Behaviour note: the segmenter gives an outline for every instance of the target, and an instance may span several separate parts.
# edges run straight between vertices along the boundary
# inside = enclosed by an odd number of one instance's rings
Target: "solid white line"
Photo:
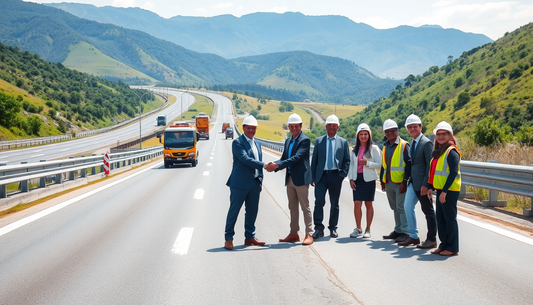
[[[35,157],[42,156],[45,154],[39,154],[31,156],[30,157],[30,158]]]
[[[533,239],[527,237],[507,230],[501,228],[490,224],[485,223],[469,218],[459,215],[458,214],[457,219],[471,224],[479,227],[493,232],[524,243],[531,245],[533,245]]]
[[[172,252],[179,255],[186,255],[188,251],[192,237],[192,236],[194,229],[193,227],[185,227],[180,230],[180,231],[176,239],[172,249]]]
[[[199,200],[203,199],[204,195],[204,190],[202,189],[197,189],[194,194],[193,197],[195,199],[201,199]]]
[[[61,150],[62,151],[66,151],[71,149],[69,148],[65,149]]]
[[[204,171],[203,175],[205,176],[209,176],[209,171]]]
[[[75,197],[51,207],[41,211],[37,213],[12,223],[4,227],[0,228],[0,237],[10,232],[23,226],[39,219],[55,212],[76,202],[86,198],[106,189],[128,180],[134,177],[152,169],[152,168],[161,166],[164,162],[158,162],[152,166],[148,168],[103,186],[88,192],[79,196]]]

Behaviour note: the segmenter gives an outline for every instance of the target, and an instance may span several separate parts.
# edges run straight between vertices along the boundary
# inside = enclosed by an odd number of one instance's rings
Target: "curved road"
[[[0,164],[14,165],[23,162],[37,162],[44,160],[56,159],[68,155],[90,151],[99,148],[115,144],[119,141],[123,141],[135,137],[139,137],[139,125],[138,121],[127,126],[101,134],[75,140],[34,147],[13,150],[0,153]],[[173,89],[168,91],[169,94],[176,96],[177,101],[173,104],[159,112],[150,116],[142,118],[141,123],[142,135],[149,133],[159,128],[156,124],[156,117],[163,114],[167,116],[167,119],[178,117],[183,109],[184,113],[195,102],[194,97],[182,91]],[[159,91],[162,88],[151,88],[148,90]],[[181,105],[181,98],[183,94],[183,105]]]
[[[67,201],[66,196],[57,199],[56,209],[36,213],[30,218],[12,215],[0,220],[0,304],[331,304],[531,304],[531,292],[533,239],[525,237],[520,241],[481,227],[464,215],[460,216],[460,255],[446,258],[412,247],[402,248],[380,238],[394,228],[393,214],[388,205],[385,194],[378,191],[376,195],[374,220],[371,239],[356,239],[348,237],[354,226],[352,195],[348,182],[344,182],[340,205],[339,238],[322,237],[311,246],[303,246],[299,243],[277,243],[290,231],[283,173],[265,173],[257,224],[257,237],[267,242],[265,247],[243,246],[243,210],[236,226],[235,249],[229,252],[223,248],[225,218],[229,204],[229,189],[224,185],[231,170],[231,140],[225,140],[220,131],[222,121],[232,121],[229,99],[214,95],[219,104],[218,117],[209,141],[199,141],[200,159],[197,168],[179,165],[165,170],[161,160],[124,179],[117,177],[105,181],[93,193]],[[426,233],[423,216],[418,206],[417,214],[422,236]],[[275,160],[275,156],[265,153],[265,161]],[[309,198],[314,201],[312,187]]]

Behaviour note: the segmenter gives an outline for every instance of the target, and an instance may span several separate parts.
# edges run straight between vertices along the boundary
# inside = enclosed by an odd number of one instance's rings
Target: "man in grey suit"
[[[313,243],[312,214],[309,204],[308,194],[309,186],[312,181],[312,175],[309,162],[310,148],[310,139],[301,131],[303,122],[301,118],[298,114],[292,113],[288,120],[288,125],[291,135],[285,142],[284,149],[280,160],[269,163],[265,168],[269,171],[278,171],[283,169],[287,169],[285,175],[285,183],[287,190],[288,204],[290,212],[290,232],[288,236],[278,241],[283,242],[294,242],[301,241],[298,234],[299,228],[299,210],[300,206],[303,213],[305,226],[305,237],[302,245],[309,245]]]
[[[410,147],[411,164],[411,176],[406,193],[404,205],[409,231],[409,237],[404,241],[397,244],[403,246],[415,245],[419,248],[434,248],[437,246],[436,239],[437,227],[434,208],[432,203],[432,199],[428,198],[427,191],[431,186],[428,182],[428,178],[433,148],[433,144],[426,136],[422,134],[422,122],[418,116],[412,114],[406,118],[405,125],[413,141]],[[415,208],[417,201],[420,201],[422,210],[425,215],[428,229],[427,237],[424,243],[420,245],[415,213]]]
[[[230,188],[230,205],[227,217],[225,229],[225,243],[224,247],[229,250],[233,249],[234,226],[243,203],[245,204],[245,245],[256,245],[261,246],[265,244],[255,238],[255,221],[257,217],[260,194],[262,188],[263,168],[265,165],[262,161],[262,152],[260,143],[254,140],[257,126],[257,120],[252,116],[248,116],[243,121],[243,134],[232,142],[233,166],[232,171],[227,183]]]
[[[326,192],[329,192],[330,203],[331,205],[329,223],[330,236],[334,238],[338,237],[337,228],[339,213],[339,200],[341,191],[342,183],[348,173],[350,161],[349,146],[347,141],[336,134],[339,127],[339,119],[334,115],[330,115],[326,120],[326,128],[327,134],[316,139],[312,156],[311,167],[313,182],[312,184],[315,188],[315,204],[313,216],[315,227],[314,239],[324,236],[323,214],[323,210],[326,200],[325,201]]]

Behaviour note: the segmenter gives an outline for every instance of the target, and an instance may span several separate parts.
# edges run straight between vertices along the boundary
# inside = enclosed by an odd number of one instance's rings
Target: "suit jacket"
[[[290,174],[294,185],[299,186],[312,183],[312,176],[309,159],[310,151],[310,139],[302,132],[294,142],[290,157],[289,154],[289,147],[292,137],[286,139],[283,152],[280,160],[274,162],[280,166],[276,171],[281,170],[290,166]],[[287,184],[289,173],[287,169],[285,177],[285,186]]]
[[[326,162],[327,134],[316,139],[314,148],[312,156],[311,167],[312,174],[314,182],[318,182],[321,178],[323,173]],[[334,159],[338,169],[338,173],[341,177],[345,177],[348,175],[350,160],[349,146],[347,140],[338,136],[337,135],[336,139]]]
[[[255,173],[255,169],[258,169],[259,173],[259,179],[262,183],[263,175],[263,170],[264,164],[262,161],[262,152],[260,143],[256,140],[255,143],[259,156],[259,161],[255,160],[251,145],[249,143],[245,138],[244,134],[232,141],[233,167],[230,176],[227,182],[227,187],[248,190],[253,186]]]
[[[429,188],[432,186],[428,182],[430,166],[431,158],[432,160],[433,143],[424,135],[422,135],[418,144],[417,142],[416,150],[413,156],[411,156],[411,177],[410,181],[415,191],[420,191],[422,184]]]
[[[373,181],[379,178],[377,171],[377,169],[380,169],[381,167],[382,158],[381,151],[378,146],[373,144],[371,151],[371,158],[367,160],[367,164],[363,168],[363,178],[365,182]],[[357,173],[358,167],[358,158],[352,150],[350,154],[350,161],[349,172],[348,176],[350,180],[357,180],[358,172]]]

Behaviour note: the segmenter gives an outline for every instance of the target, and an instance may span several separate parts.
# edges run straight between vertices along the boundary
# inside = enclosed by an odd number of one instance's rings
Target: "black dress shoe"
[[[332,229],[334,230],[330,230],[330,235],[332,238],[336,238],[338,237],[338,233],[337,233],[336,229]]]
[[[323,237],[324,235],[324,234],[323,230],[316,230],[313,234],[313,236],[312,234],[313,239],[318,239],[319,237]]]
[[[409,237],[407,234],[401,233],[402,234],[393,241],[396,243],[398,243],[406,241]]]
[[[388,235],[383,236],[383,239],[395,239],[401,235],[402,234],[395,231],[393,231]]]
[[[417,245],[417,248],[426,249],[436,248],[437,247],[437,243],[438,242],[434,241],[427,240],[422,244]]]

